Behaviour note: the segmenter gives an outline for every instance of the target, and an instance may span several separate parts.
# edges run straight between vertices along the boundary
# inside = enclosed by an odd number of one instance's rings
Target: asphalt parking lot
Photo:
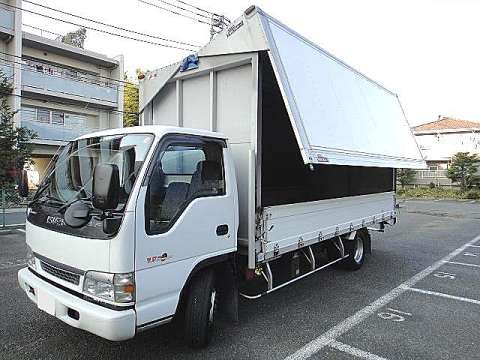
[[[139,334],[135,339],[120,343],[112,343],[71,327],[37,310],[17,286],[16,272],[23,266],[25,252],[24,233],[18,230],[0,236],[0,353],[1,359],[133,359],[191,359],[195,358],[214,359],[359,359],[479,359],[480,348],[480,236],[480,204],[468,202],[430,201],[407,201],[401,206],[399,223],[382,234],[373,233],[373,252],[360,271],[354,272],[331,269],[313,275],[261,299],[252,301],[242,300],[240,304],[240,323],[236,325],[220,323],[210,347],[196,352],[183,346],[181,333],[169,325]]]

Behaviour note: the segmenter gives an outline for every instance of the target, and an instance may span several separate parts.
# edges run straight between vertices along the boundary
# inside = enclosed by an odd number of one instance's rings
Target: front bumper
[[[47,298],[49,303],[47,312],[71,326],[87,331],[109,340],[116,341],[126,340],[135,336],[136,316],[134,309],[120,310],[112,310],[90,302],[60,289],[39,278],[27,268],[23,268],[18,273],[18,279],[20,286],[26,293],[29,298],[38,306],[42,308],[46,308],[45,304],[39,304],[38,297],[40,293],[42,298]]]

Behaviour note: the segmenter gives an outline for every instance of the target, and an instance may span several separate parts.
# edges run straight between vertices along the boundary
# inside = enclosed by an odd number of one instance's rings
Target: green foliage
[[[476,189],[471,189],[467,191],[462,191],[461,189],[452,187],[436,187],[432,188],[425,186],[420,187],[412,188],[397,189],[397,195],[402,197],[411,198],[438,199],[480,199],[480,190]]]
[[[84,43],[87,37],[86,32],[87,32],[86,28],[82,27],[74,31],[70,32],[65,35],[60,37],[61,42],[80,48],[84,49]]]
[[[478,180],[476,175],[478,168],[477,164],[480,160],[480,158],[475,154],[471,154],[468,152],[458,152],[453,156],[449,167],[447,171],[447,177],[454,182],[458,182],[462,190],[465,190],[470,187]]]
[[[429,188],[432,189],[436,187],[435,183],[431,182],[429,184]]]
[[[0,163],[0,188],[10,188],[14,186],[17,174],[22,170],[25,164],[31,163],[32,144],[29,141],[36,136],[33,131],[23,127],[16,127],[13,121],[14,113],[8,104],[8,99],[13,89],[6,76],[0,70]]]
[[[124,104],[123,125],[126,127],[139,125],[139,117],[138,113],[139,107],[139,97],[138,86],[134,82],[134,81],[128,78],[127,73],[125,73],[124,78],[126,82],[124,85]],[[137,68],[137,74],[141,71]]]
[[[402,188],[406,186],[405,185],[411,184],[414,178],[415,173],[414,170],[410,169],[398,169],[397,172],[397,181],[401,184]]]
[[[480,199],[480,191],[475,189],[471,189],[465,193],[465,198],[469,199],[473,199],[475,200]]]

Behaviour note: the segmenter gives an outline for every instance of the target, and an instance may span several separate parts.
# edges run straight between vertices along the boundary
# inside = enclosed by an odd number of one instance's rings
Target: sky
[[[345,62],[398,94],[410,124],[415,125],[436,120],[439,115],[480,121],[480,48],[479,44],[480,24],[480,1],[474,0],[319,0],[315,1],[303,0],[290,1],[272,0],[258,0],[256,4],[266,12],[333,54]],[[135,0],[32,0],[45,5],[126,28],[187,43],[202,45],[209,41],[209,26],[164,11]],[[109,56],[124,55],[125,69],[132,76],[137,68],[150,70],[170,64],[187,56],[190,52],[137,42],[87,30],[86,49],[102,53]],[[240,16],[242,12],[252,4],[250,0],[187,0],[191,4],[221,14],[232,20]],[[63,34],[78,27],[24,12],[23,23]],[[24,2],[23,8],[66,18],[68,18]],[[162,6],[159,0],[147,0]],[[70,18],[74,22],[88,23]]]

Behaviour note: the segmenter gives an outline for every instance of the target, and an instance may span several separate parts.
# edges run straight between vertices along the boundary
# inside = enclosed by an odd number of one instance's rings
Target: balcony
[[[80,72],[75,70],[29,60],[25,60],[26,64],[22,65],[22,91],[39,94],[44,96],[65,99],[78,102],[93,104],[100,107],[109,108],[114,108],[118,106],[118,84],[114,83],[107,79],[99,78],[94,75]]]
[[[0,8],[0,38],[8,38],[8,37],[13,35],[14,33],[14,12],[11,10],[1,7]]]
[[[58,142],[67,142],[72,140],[81,135],[97,131],[98,127],[92,126],[84,115],[69,114],[59,111],[41,108],[22,106],[21,115],[21,125],[35,132],[38,137],[33,141],[42,143],[43,140]]]

